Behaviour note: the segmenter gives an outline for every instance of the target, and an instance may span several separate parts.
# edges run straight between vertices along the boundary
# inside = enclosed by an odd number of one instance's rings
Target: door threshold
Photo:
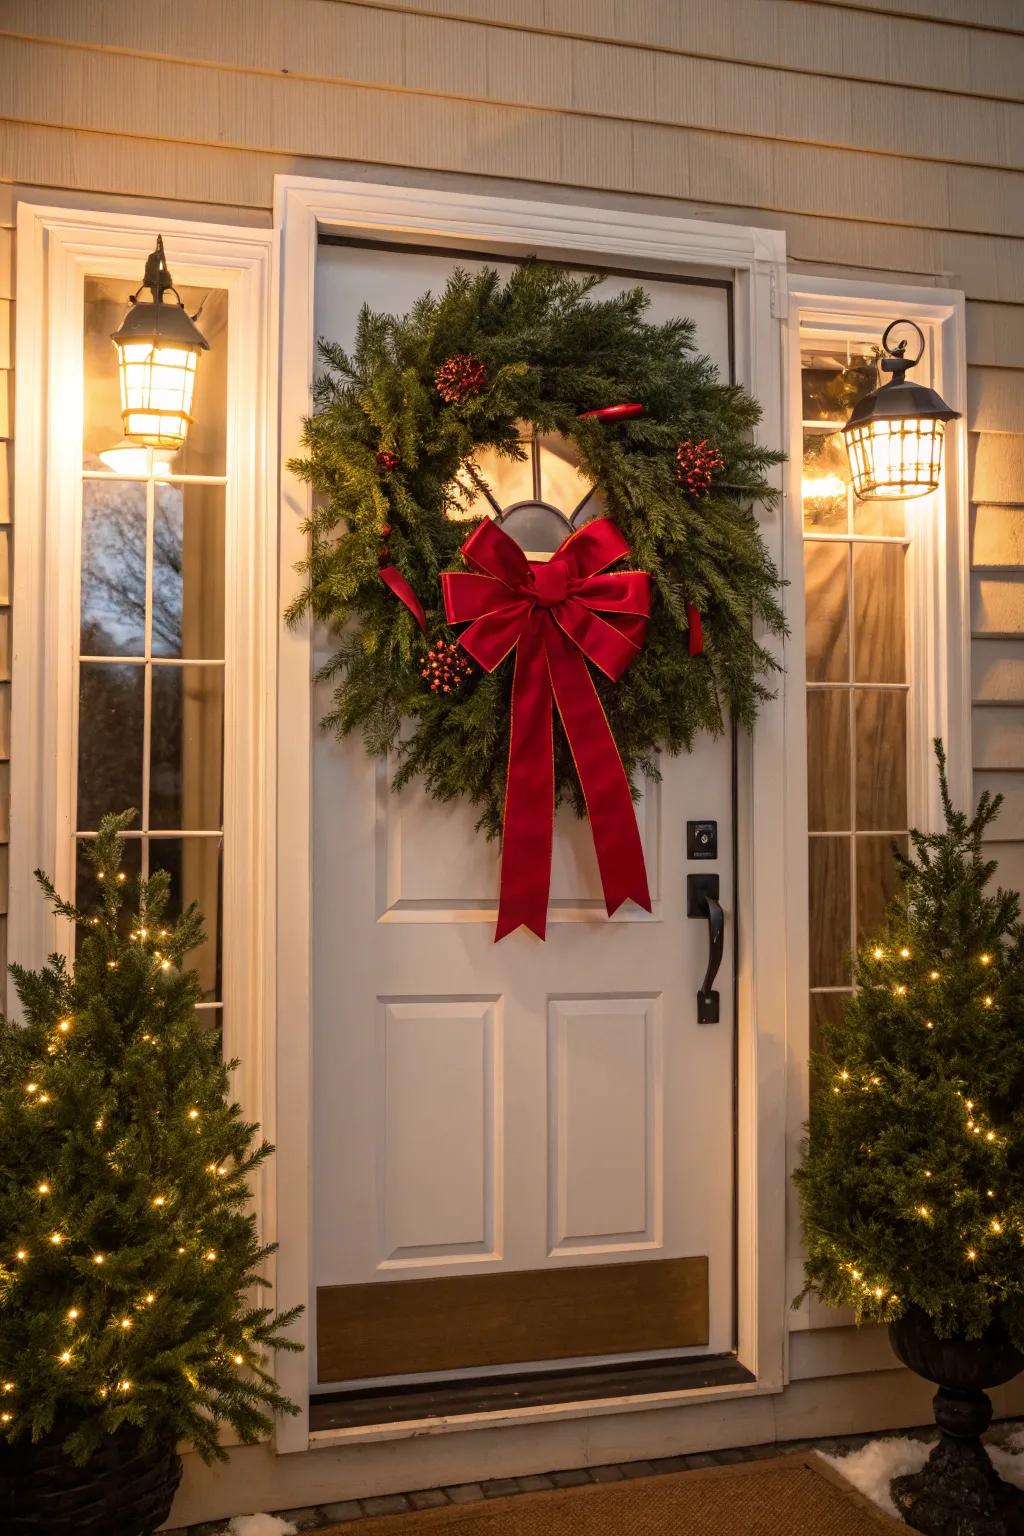
[[[310,1439],[399,1426],[424,1427],[427,1420],[457,1429],[459,1419],[525,1414],[532,1410],[579,1407],[596,1402],[655,1397],[755,1385],[757,1378],[731,1354],[595,1367],[579,1367],[420,1385],[333,1391],[310,1399]]]

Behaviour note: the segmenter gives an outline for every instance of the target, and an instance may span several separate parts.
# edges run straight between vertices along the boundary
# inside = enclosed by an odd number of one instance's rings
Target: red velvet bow
[[[552,703],[557,705],[585,796],[608,915],[630,897],[648,912],[651,906],[643,854],[627,778],[587,663],[588,659],[615,682],[640,650],[650,606],[650,578],[646,572],[607,572],[607,567],[631,552],[621,532],[609,519],[595,519],[573,534],[547,563],[528,561],[519,546],[492,520],[481,523],[461,548],[473,571],[441,575],[448,621],[469,624],[459,642],[481,667],[491,672],[516,649],[496,941],[523,923],[542,939],[545,935],[552,849],[554,784]]]

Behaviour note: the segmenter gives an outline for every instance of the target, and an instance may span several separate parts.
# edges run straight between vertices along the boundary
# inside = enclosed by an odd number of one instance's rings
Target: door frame
[[[311,491],[288,466],[301,451],[302,420],[310,411],[315,358],[314,310],[318,237],[326,233],[559,256],[572,252],[616,264],[687,265],[733,283],[737,379],[762,402],[758,439],[773,450],[787,448],[786,256],[784,232],[597,207],[397,185],[279,175],[275,180],[274,223],[280,234],[281,507],[280,610],[302,589],[296,567],[307,551],[301,526],[311,507]],[[765,705],[756,731],[739,744],[737,846],[742,849],[736,895],[739,942],[736,982],[738,1004],[736,1165],[738,1361],[755,1377],[752,1383],[574,1403],[553,1414],[552,1408],[513,1410],[503,1421],[610,1413],[781,1391],[785,1378],[786,1046],[789,1011],[806,1007],[806,948],[794,940],[806,923],[804,742],[787,729],[787,684],[783,671],[775,697]],[[277,1304],[307,1306],[301,1331],[307,1345],[315,1336],[315,1294],[312,1269],[312,745],[316,727],[311,686],[312,634],[308,619],[290,627],[281,620],[278,635],[277,973],[276,1120]],[[278,1452],[306,1451],[310,1444],[308,1367],[300,1355],[277,1360],[281,1388],[303,1408],[300,1416],[279,1423],[275,1442]],[[791,547],[784,501],[761,517],[762,537],[784,577]],[[758,635],[780,662],[789,665],[795,693],[803,686],[803,648]],[[474,1416],[416,1424],[415,1433],[473,1428]],[[392,1425],[359,1430],[359,1440],[397,1434]]]

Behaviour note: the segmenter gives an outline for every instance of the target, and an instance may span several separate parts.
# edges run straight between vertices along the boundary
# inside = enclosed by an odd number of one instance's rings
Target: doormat
[[[906,1526],[880,1511],[813,1452],[740,1465],[525,1494],[331,1526],[317,1536],[441,1536],[868,1536],[908,1532]]]

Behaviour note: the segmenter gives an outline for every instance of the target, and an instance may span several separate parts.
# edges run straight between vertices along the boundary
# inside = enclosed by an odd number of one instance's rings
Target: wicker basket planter
[[[167,1520],[183,1468],[173,1443],[141,1450],[137,1430],[125,1429],[107,1439],[99,1453],[84,1466],[78,1467],[58,1449],[64,1434],[37,1443],[19,1442],[12,1446],[0,1445],[0,1529],[4,1536],[150,1536]]]

